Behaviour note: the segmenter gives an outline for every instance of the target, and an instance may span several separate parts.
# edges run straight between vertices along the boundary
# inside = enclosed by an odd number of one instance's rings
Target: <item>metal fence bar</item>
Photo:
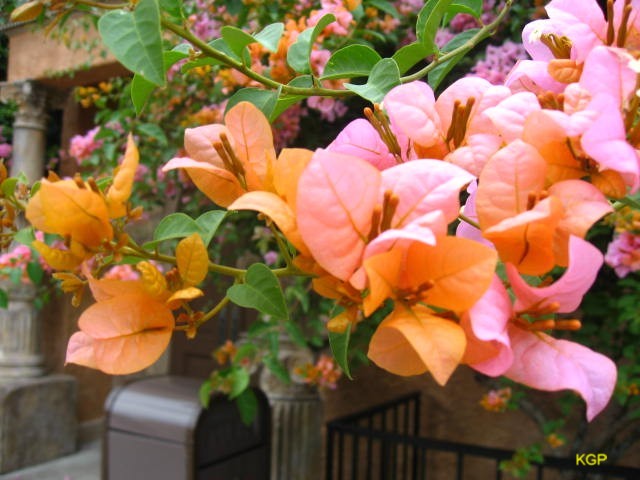
[[[464,476],[464,462],[467,457],[479,457],[495,461],[495,479],[502,480],[503,474],[499,467],[500,461],[509,459],[515,454],[513,450],[500,449],[434,439],[419,436],[420,410],[420,395],[416,392],[402,397],[395,402],[387,402],[374,408],[330,422],[327,426],[327,480],[333,480],[336,468],[339,480],[343,479],[344,461],[344,438],[352,437],[351,462],[352,478],[357,479],[360,466],[360,458],[359,447],[361,439],[367,442],[367,459],[371,459],[374,452],[373,444],[380,444],[378,477],[374,477],[372,462],[367,460],[366,469],[366,478],[403,480],[427,479],[427,461],[430,451],[450,452],[456,455],[456,478],[462,480]],[[589,466],[587,471],[584,467],[578,466],[573,458],[544,457],[544,463],[535,466],[537,480],[543,480],[545,471],[552,470],[582,474],[584,478],[603,478],[591,476],[604,475],[610,480],[636,480],[640,478],[640,469],[616,466]],[[335,435],[338,435],[338,453],[336,466],[335,444]],[[398,468],[398,459],[401,455],[403,468]],[[402,407],[404,419],[400,421]],[[411,422],[414,428],[408,427]],[[411,462],[411,470],[407,469]]]

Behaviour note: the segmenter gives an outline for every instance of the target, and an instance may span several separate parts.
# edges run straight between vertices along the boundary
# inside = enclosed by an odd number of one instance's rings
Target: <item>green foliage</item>
[[[394,87],[400,84],[400,73],[397,63],[392,59],[383,59],[377,63],[372,70],[367,82],[363,85],[358,85],[346,82],[345,87],[373,103],[380,103],[386,94]]]
[[[323,80],[360,77],[369,75],[375,66],[381,59],[380,55],[370,47],[363,45],[350,45],[334,52],[324,67],[323,75],[319,78]]]
[[[289,314],[280,283],[274,273],[266,265],[257,263],[251,266],[247,271],[244,283],[235,285],[229,288],[227,294],[232,302],[244,307],[253,308],[267,315],[270,315],[276,318],[286,320],[289,318]]]
[[[209,244],[228,212],[221,210],[213,210],[203,213],[196,220],[183,213],[178,212],[167,216],[162,219],[155,229],[152,241],[144,244],[144,248],[150,249],[154,248],[159,244],[165,241],[188,237],[194,233],[198,233],[202,239],[205,246]]]
[[[315,26],[308,28],[299,35],[295,43],[289,47],[287,54],[287,63],[296,71],[305,74],[311,73],[312,69],[310,61],[310,56],[313,45],[319,35],[327,25],[336,20],[334,15],[330,14],[326,14],[319,20]]]
[[[348,357],[351,334],[351,324],[349,324],[343,333],[339,333],[329,332],[329,341],[333,355],[340,367],[347,376],[348,378],[352,378],[349,365]]]
[[[132,12],[121,10],[113,10],[103,15],[98,22],[99,31],[104,42],[116,58],[126,67],[156,85],[162,86],[166,84],[164,72],[162,41],[160,27],[160,13],[158,0],[140,0]]]

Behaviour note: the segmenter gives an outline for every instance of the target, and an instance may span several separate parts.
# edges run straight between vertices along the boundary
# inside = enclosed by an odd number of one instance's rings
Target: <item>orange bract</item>
[[[106,200],[109,211],[110,218],[118,218],[127,215],[127,203],[131,194],[135,175],[139,161],[139,154],[131,133],[128,138],[127,145],[124,158],[120,166],[116,170],[113,181],[106,194]]]
[[[466,339],[463,329],[456,323],[437,316],[429,309],[418,305],[409,309],[399,306],[380,325],[372,337],[367,356],[379,366],[395,374],[405,376],[422,374],[429,371],[440,385],[445,384],[463,357],[466,345]]]
[[[129,293],[98,302],[87,309],[79,319],[80,332],[75,333],[71,338],[67,350],[66,361],[98,369],[110,374],[128,374],[144,369],[156,361],[167,347],[172,334],[174,323],[173,315],[167,306],[146,295],[138,293]]]
[[[54,182],[43,180],[40,189],[29,202],[26,211],[27,218],[34,227],[45,232],[61,235],[90,248],[97,248],[104,242],[112,239],[113,231],[109,221],[109,213],[104,199],[102,195],[86,188],[81,188],[73,181],[69,180]]]

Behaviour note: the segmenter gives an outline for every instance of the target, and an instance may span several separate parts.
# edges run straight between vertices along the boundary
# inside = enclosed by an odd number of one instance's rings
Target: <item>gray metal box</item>
[[[269,468],[269,409],[267,399],[262,393],[255,390],[259,405],[257,417],[251,426],[244,425],[234,404],[223,398],[213,397],[209,409],[203,409],[198,398],[198,393],[201,381],[184,377],[164,376],[139,380],[114,390],[106,401],[106,423],[103,460],[103,480],[137,480],[149,478],[157,480],[268,480]]]

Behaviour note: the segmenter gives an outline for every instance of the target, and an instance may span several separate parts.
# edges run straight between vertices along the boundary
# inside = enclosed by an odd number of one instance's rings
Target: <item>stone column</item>
[[[295,373],[295,368],[313,362],[313,357],[310,351],[297,346],[287,339],[280,338],[279,358],[289,372],[293,380],[289,385],[285,384],[271,373],[267,368],[263,370],[260,377],[260,386],[268,398],[271,408],[272,434],[270,480],[320,480],[322,472],[321,458],[322,452],[323,404],[317,389],[306,385]]]
[[[0,380],[33,377],[44,375],[44,363],[41,334],[42,330],[41,320],[34,306],[36,291],[34,286],[30,284],[22,284],[16,285],[9,281],[0,283],[0,287],[8,293],[10,303],[6,309],[0,309]]]
[[[10,175],[15,176],[20,172],[24,173],[30,183],[42,178],[44,171],[46,151],[47,116],[47,92],[45,88],[33,81],[26,81],[2,85],[0,92],[0,100],[14,100],[18,107],[15,117],[13,128],[13,149]]]

